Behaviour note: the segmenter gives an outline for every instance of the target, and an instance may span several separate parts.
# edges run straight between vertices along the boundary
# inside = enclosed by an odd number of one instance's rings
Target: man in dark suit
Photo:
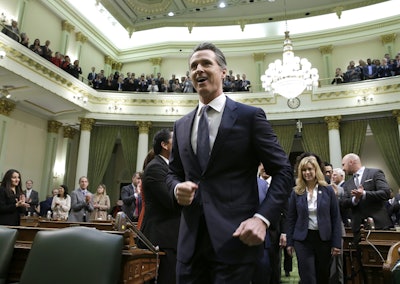
[[[390,227],[391,222],[389,218],[385,207],[385,203],[390,197],[390,189],[383,172],[379,169],[367,168],[363,166],[358,155],[351,153],[344,156],[342,160],[342,168],[346,173],[354,177],[349,179],[343,184],[344,196],[341,200],[341,206],[347,208],[351,208],[352,214],[352,220],[351,224],[352,230],[355,236],[355,243],[358,243],[359,239],[360,226],[368,217],[372,217],[374,221],[375,229],[386,229]]]
[[[140,194],[137,190],[137,183],[139,178],[140,180],[140,176],[139,172],[135,172],[132,177],[132,183],[126,186],[122,187],[121,192],[121,200],[123,201],[122,210],[127,216],[130,220],[135,221],[137,221],[138,217],[138,213],[136,209],[136,205],[140,206],[139,205],[139,202]]]
[[[171,194],[182,207],[178,244],[177,267],[177,283],[249,283],[251,279],[257,259],[263,253],[263,245],[267,229],[276,225],[279,221],[281,209],[287,199],[293,183],[292,170],[286,154],[280,146],[263,110],[235,102],[223,94],[223,80],[227,71],[225,56],[214,44],[203,43],[196,47],[189,60],[190,77],[199,96],[199,105],[196,109],[175,122],[172,148],[167,183]],[[257,181],[257,167],[261,161],[264,165],[266,170],[273,178],[266,198],[259,204]]]
[[[93,204],[93,197],[91,193],[88,189],[89,183],[88,178],[84,176],[79,178],[79,188],[78,188],[71,192],[71,209],[68,217],[68,221],[73,222],[88,222],[90,214],[94,209]]]
[[[26,198],[26,203],[27,203],[31,206],[27,208],[26,213],[27,214],[31,213],[29,214],[37,213],[37,208],[39,204],[39,193],[35,190],[33,188],[33,181],[29,179],[29,180],[26,181],[26,190],[23,192]]]
[[[154,136],[153,146],[155,157],[145,168],[142,181],[145,204],[145,213],[142,228],[144,234],[154,245],[158,245],[161,251],[166,252],[166,255],[161,256],[157,283],[176,283],[176,261],[177,245],[180,217],[180,208],[169,193],[165,179],[168,172],[169,157],[172,149],[172,132],[168,129],[162,129]]]

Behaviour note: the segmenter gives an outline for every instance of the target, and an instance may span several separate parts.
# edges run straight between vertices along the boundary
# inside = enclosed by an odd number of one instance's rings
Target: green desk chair
[[[93,228],[83,227],[70,227],[68,228],[52,231],[39,231],[35,237],[23,271],[20,280],[20,284],[85,284],[113,284],[118,282],[121,271],[121,265],[123,242],[122,236],[106,233]]]
[[[6,283],[7,276],[8,274],[9,266],[13,253],[14,249],[14,245],[17,237],[18,231],[14,229],[9,228],[0,226],[0,284],[2,284]]]

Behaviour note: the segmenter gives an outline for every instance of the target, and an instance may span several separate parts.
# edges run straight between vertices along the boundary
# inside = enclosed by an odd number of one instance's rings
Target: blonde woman
[[[53,197],[51,208],[53,212],[53,219],[58,220],[67,220],[71,206],[71,198],[68,193],[68,187],[65,185],[60,185],[57,195]]]
[[[110,201],[109,197],[106,193],[106,187],[104,184],[100,184],[97,189],[96,193],[93,196],[93,204],[94,210],[92,211],[90,220],[107,220],[108,210],[109,212],[110,206]]]
[[[334,190],[327,183],[315,156],[307,156],[302,159],[298,165],[297,174],[296,185],[290,197],[288,215],[287,250],[290,256],[295,248],[298,263],[299,275],[302,283],[313,284],[324,284],[329,283],[331,257],[340,254],[341,242],[341,219],[339,211],[337,199]]]

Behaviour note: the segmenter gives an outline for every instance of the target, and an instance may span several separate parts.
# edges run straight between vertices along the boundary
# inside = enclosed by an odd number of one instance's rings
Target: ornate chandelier
[[[265,75],[261,75],[262,85],[265,90],[274,94],[278,94],[288,99],[292,99],[298,96],[306,89],[311,91],[314,87],[318,87],[318,81],[319,77],[317,68],[311,68],[311,63],[305,58],[299,58],[298,56],[294,57],[292,42],[289,36],[289,31],[286,31],[283,49],[283,60],[278,59],[274,62],[269,64],[268,68],[265,72]]]
[[[300,95],[305,89],[310,90],[318,86],[318,81],[319,77],[317,68],[311,68],[311,63],[305,58],[300,58],[294,55],[292,42],[289,36],[289,32],[287,28],[287,19],[286,24],[285,38],[283,48],[283,60],[278,59],[274,62],[269,64],[268,69],[265,71],[265,75],[261,75],[262,86],[266,91],[274,94],[278,94],[288,99],[292,99]],[[286,1],[284,1],[285,15],[286,20]]]

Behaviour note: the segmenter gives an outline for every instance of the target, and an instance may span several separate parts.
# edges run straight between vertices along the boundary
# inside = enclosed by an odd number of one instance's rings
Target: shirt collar
[[[365,169],[364,165],[363,167],[362,167],[354,174],[359,174],[357,175],[361,177],[362,176]]]
[[[211,108],[218,112],[221,112],[223,109],[225,105],[226,101],[226,97],[224,93],[221,94],[214,99],[208,104]],[[197,111],[197,115],[199,115],[201,114],[201,110],[204,105],[200,100],[199,102],[199,106]]]
[[[165,161],[168,166],[169,164],[169,160],[160,154],[159,156]]]

